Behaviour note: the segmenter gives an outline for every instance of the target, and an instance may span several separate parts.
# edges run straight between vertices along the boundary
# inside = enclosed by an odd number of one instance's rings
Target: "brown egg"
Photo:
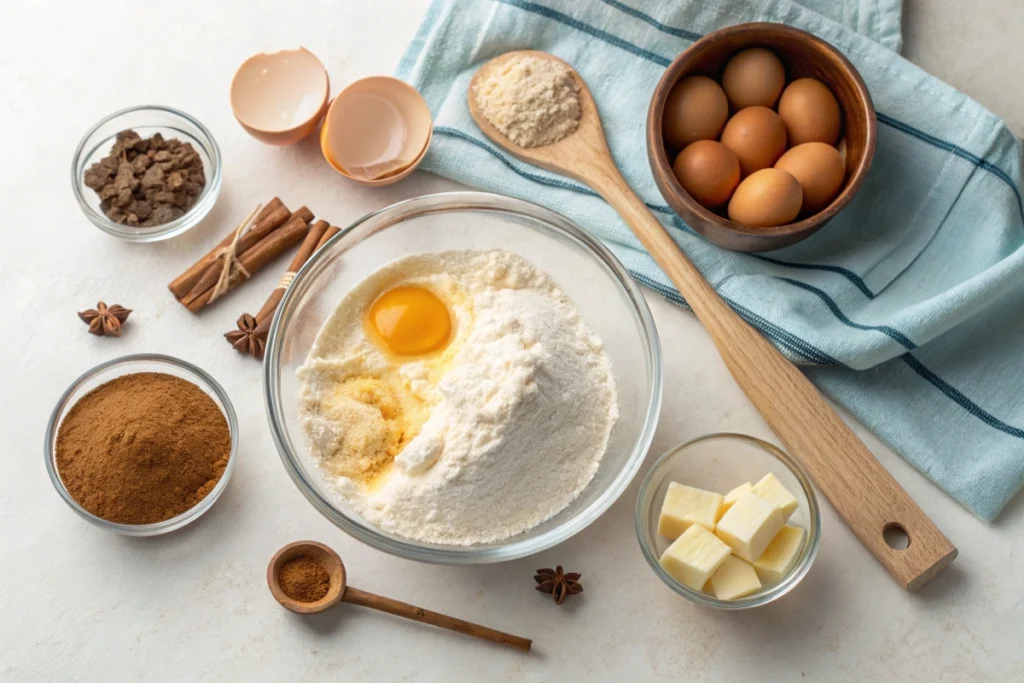
[[[720,141],[736,154],[740,163],[742,175],[747,176],[755,171],[773,166],[786,149],[787,138],[785,125],[780,117],[772,110],[762,106],[752,106],[739,111],[727,122]]]
[[[838,193],[843,183],[845,172],[844,162],[841,154],[836,148],[821,142],[809,142],[791,148],[775,163],[775,168],[788,172],[800,183],[803,193],[803,212],[815,213],[828,206]]]
[[[829,88],[819,81],[809,78],[803,78],[794,81],[786,87],[779,102],[778,113],[785,123],[790,145],[794,146],[808,142],[821,142],[831,145],[835,145],[840,136],[841,115],[838,103]]]
[[[714,208],[727,202],[740,181],[740,166],[736,154],[719,142],[712,140],[700,140],[690,144],[677,156],[673,165],[673,170],[682,187],[698,202],[705,207]]]
[[[731,58],[724,69],[722,80],[722,86],[732,107],[737,110],[751,106],[773,107],[785,85],[785,70],[783,64],[775,54],[763,48],[751,48],[740,52]]]
[[[773,168],[766,168],[753,173],[742,181],[736,189],[728,205],[728,215],[731,220],[753,227],[774,227],[790,223],[799,213],[802,202],[802,191],[799,182],[789,173]]]
[[[680,149],[694,141],[704,139],[717,139],[728,117],[728,104],[724,91],[715,81],[705,76],[690,76],[683,79],[672,88],[667,97],[663,114],[663,135],[667,143],[672,147]]]

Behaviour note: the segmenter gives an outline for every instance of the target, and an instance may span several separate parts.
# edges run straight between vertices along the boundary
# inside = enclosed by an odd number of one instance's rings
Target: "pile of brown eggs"
[[[683,188],[704,207],[713,209],[727,205],[729,219],[753,227],[774,227],[790,223],[800,215],[809,216],[827,207],[840,191],[845,177],[845,162],[841,131],[841,112],[836,98],[826,85],[812,78],[798,78],[787,85],[784,65],[774,53],[764,48],[750,48],[735,54],[725,66],[720,84],[708,76],[696,75],[682,78],[669,93],[663,115],[663,137],[671,150],[680,150],[673,163],[673,171]]]

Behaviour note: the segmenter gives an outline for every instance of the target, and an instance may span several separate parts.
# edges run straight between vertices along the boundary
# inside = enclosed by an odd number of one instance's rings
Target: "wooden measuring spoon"
[[[508,52],[482,65],[468,86],[468,106],[473,119],[487,137],[520,160],[578,180],[591,187],[615,209],[686,300],[711,337],[735,379],[791,453],[798,458],[847,524],[904,589],[914,592],[953,561],[958,552],[831,407],[808,379],[788,360],[723,301],[626,182],[611,158],[595,103],[583,79],[572,70],[578,82],[581,115],[577,131],[549,146],[525,148],[516,145],[486,120],[473,94],[481,75],[519,54],[571,65],[549,54],[537,51]],[[910,539],[906,549],[891,548],[882,535],[890,529],[902,529]]]
[[[347,585],[345,568],[339,555],[330,547],[314,541],[299,541],[283,546],[270,560],[267,572],[268,585],[275,599],[288,610],[303,615],[321,612],[343,602],[359,605],[515,648],[526,652],[530,651],[532,640],[498,631],[361,590]],[[279,582],[281,569],[286,562],[301,556],[307,556],[321,564],[329,572],[330,586],[326,595],[318,601],[310,603],[296,601],[285,594]]]

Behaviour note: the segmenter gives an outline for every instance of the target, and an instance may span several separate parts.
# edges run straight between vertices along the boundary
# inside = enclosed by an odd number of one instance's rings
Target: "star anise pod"
[[[224,334],[229,343],[240,353],[246,353],[255,359],[262,360],[265,351],[266,333],[258,330],[258,323],[252,314],[244,314],[236,321],[237,329]]]
[[[132,311],[119,305],[107,306],[103,301],[97,303],[96,309],[90,309],[78,313],[79,318],[89,325],[89,333],[101,336],[111,336],[120,337],[122,325]]]
[[[563,573],[563,566],[559,565],[553,570],[549,568],[538,569],[534,579],[538,585],[534,588],[538,591],[551,594],[556,604],[561,605],[569,595],[574,595],[583,592],[583,586],[579,581],[581,573]]]

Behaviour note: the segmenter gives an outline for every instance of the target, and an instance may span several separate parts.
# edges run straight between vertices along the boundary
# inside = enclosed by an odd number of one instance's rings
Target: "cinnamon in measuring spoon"
[[[281,568],[279,576],[279,584],[284,593],[290,598],[298,602],[309,603],[316,602],[326,596],[330,588],[330,576],[327,570],[317,560],[303,554],[286,562]]]

